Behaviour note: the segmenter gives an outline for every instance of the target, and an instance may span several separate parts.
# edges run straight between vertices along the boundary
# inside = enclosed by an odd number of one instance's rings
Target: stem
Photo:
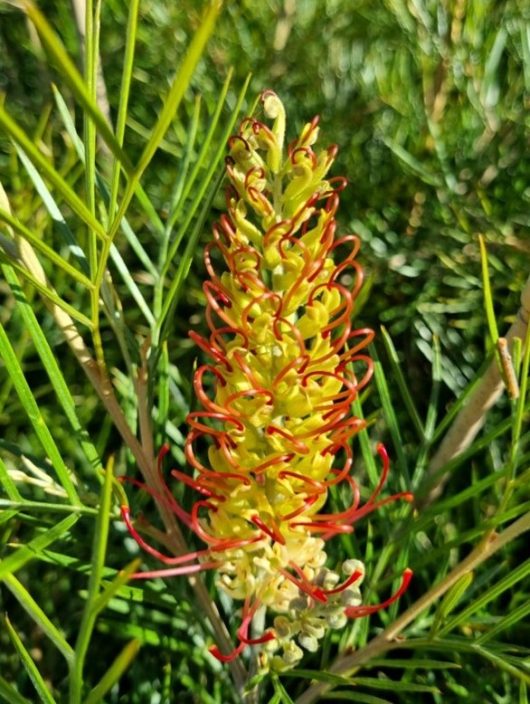
[[[252,620],[251,627],[252,637],[255,638],[262,636],[265,629],[266,611],[266,607],[262,604],[256,611]],[[250,681],[254,676],[258,674],[259,658],[262,646],[257,645],[252,647],[252,658],[248,675]],[[260,700],[260,683],[258,682],[253,688],[247,691],[244,697],[245,704],[259,704]]]
[[[97,54],[96,92],[97,104],[101,112],[105,117],[110,127],[111,125],[110,106],[108,100],[106,86],[103,74],[101,59],[98,51]],[[86,0],[72,0],[72,5],[80,42],[81,46],[81,55],[84,56],[85,41],[87,36],[85,16],[86,14]],[[108,154],[109,150],[103,139],[98,146]]]
[[[460,563],[440,582],[427,592],[380,634],[369,642],[365,647],[355,653],[346,655],[336,660],[330,670],[332,674],[343,675],[350,674],[373,658],[382,654],[394,646],[396,637],[425,610],[441,597],[463,576],[472,571],[509,543],[530,529],[530,512],[527,512],[500,534],[493,532],[488,532],[470,554]],[[296,700],[296,704],[310,704],[318,699],[332,687],[326,683],[319,683],[311,686]],[[401,647],[407,647],[402,642]]]
[[[114,459],[112,456],[106,468],[104,483],[100,495],[100,506],[96,521],[92,553],[90,576],[86,601],[81,620],[75,646],[75,656],[69,670],[69,704],[80,704],[82,699],[84,667],[98,613],[95,605],[100,594],[101,581],[106,557],[109,530],[112,499],[112,486],[114,474]]]

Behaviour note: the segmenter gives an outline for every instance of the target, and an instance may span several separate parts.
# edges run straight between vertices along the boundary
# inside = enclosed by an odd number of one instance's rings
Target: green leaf
[[[201,171],[207,166],[210,173],[203,179],[202,188],[210,181],[216,168],[221,153],[225,152],[227,135],[232,131],[233,125],[239,114],[240,106],[248,88],[249,82],[248,78],[238,98],[238,104],[233,111],[229,122],[230,126],[225,128],[223,136],[219,141],[219,147],[213,160],[208,164],[209,148],[221,115],[232,76],[232,71],[229,71],[222,88],[217,102],[216,109],[212,117],[208,131],[202,143],[201,149],[191,172],[187,178],[183,169],[182,180],[176,184],[175,196],[179,193],[179,197],[175,201],[166,228],[166,234],[168,238],[171,231],[181,214],[187,199]],[[180,229],[172,244],[170,252],[166,259],[164,273],[168,272],[167,268],[174,257],[183,236],[193,216],[188,213],[188,217]],[[197,126],[198,114],[195,121],[192,125],[188,146],[188,150],[185,159],[189,161],[192,144],[192,137]]]
[[[445,433],[453,421],[481,381],[484,374],[488,368],[493,357],[493,352],[488,354],[477,373],[473,379],[458,396],[452,404],[443,418],[437,426],[434,432],[432,439],[433,443],[437,442]]]
[[[113,662],[100,681],[90,692],[84,702],[84,704],[96,704],[101,701],[107,692],[118,682],[122,675],[128,668],[138,653],[141,644],[139,640],[133,640],[125,646]]]
[[[55,227],[67,246],[74,259],[78,261],[85,275],[89,275],[89,267],[84,253],[75,238],[56,202],[54,198],[36,169],[24,152],[20,147],[16,146],[17,153],[45,206],[47,211],[52,219]],[[93,284],[89,278],[80,274],[70,265],[70,268],[75,271],[73,278],[84,281],[88,289],[93,288]]]
[[[105,588],[103,592],[94,600],[92,607],[94,613],[98,614],[107,606],[109,602],[117,593],[121,591],[133,574],[138,570],[141,561],[139,558],[131,562],[131,563],[118,573],[117,577],[109,584]]]
[[[323,670],[318,670],[300,669],[296,668],[282,673],[282,677],[292,677],[319,681],[336,686],[351,686],[353,683],[353,679],[345,676],[339,675]]]
[[[49,458],[62,486],[72,504],[79,506],[81,502],[72,480],[71,473],[64,463],[62,456],[42,415],[24,375],[4,328],[0,322],[0,355],[3,359],[8,372],[24,409],[44,450]]]
[[[432,370],[432,387],[429,399],[424,427],[424,438],[418,453],[413,479],[413,487],[417,488],[424,476],[429,452],[432,445],[438,408],[438,402],[441,379],[441,354],[439,338],[433,335],[432,346],[433,359]]]
[[[54,96],[61,118],[69,136],[73,143],[80,160],[83,164],[85,160],[84,146],[76,130],[73,119],[63,98],[57,87],[52,85]],[[123,218],[121,228],[132,249],[142,264],[155,280],[158,279],[158,272],[127,220]],[[136,193],[137,198],[147,212],[154,226],[158,230],[163,229],[152,206],[148,206],[148,197],[139,186]],[[96,173],[96,184],[105,204],[110,208],[110,195],[105,183],[98,173]],[[118,268],[117,258],[123,261],[117,249],[113,246],[110,253]],[[129,280],[125,281],[129,286]]]
[[[357,435],[361,448],[363,460],[366,466],[367,474],[371,484],[375,487],[378,482],[379,471],[374,458],[374,453],[372,443],[367,428],[363,428]],[[357,396],[352,404],[353,415],[360,419],[364,419],[364,414],[360,398]]]
[[[64,657],[68,663],[72,662],[74,654],[73,650],[64,637],[21,583],[12,574],[4,575],[3,582],[36,624],[54,644]]]
[[[90,94],[85,83],[61,42],[41,12],[31,0],[19,0],[19,4],[34,25],[45,48],[53,59],[56,66],[63,78],[97,127],[99,133],[114,155],[118,157],[127,170],[131,168],[130,162],[126,154],[116,140],[108,123]]]
[[[70,680],[70,703],[74,704],[80,701],[83,685],[83,669],[97,615],[97,609],[93,606],[98,599],[107,548],[112,494],[114,462],[112,457],[105,472],[105,479],[101,489],[100,504],[94,532],[88,595],[86,600],[75,646],[75,657]]]
[[[220,172],[203,207],[201,214],[197,220],[187,242],[186,247],[180,260],[178,269],[173,279],[170,287],[165,299],[158,323],[161,329],[165,326],[178,302],[181,290],[189,271],[198,239],[202,231],[203,225],[216,193],[220,186],[224,177],[224,173]],[[162,330],[161,334],[162,340],[164,337],[164,333]]]
[[[496,598],[505,591],[512,588],[516,584],[530,575],[530,559],[527,560],[514,569],[496,584],[489,586],[486,592],[481,596],[475,600],[465,609],[459,614],[452,619],[442,628],[438,632],[437,636],[443,636],[464,622],[477,611]]]
[[[6,210],[0,207],[0,219],[10,226],[22,238],[29,242],[33,248],[41,253],[66,274],[88,289],[93,287],[92,282],[62,257],[50,246]]]
[[[520,683],[519,694],[519,704],[528,704],[528,696],[526,683],[524,683],[521,679]]]
[[[41,701],[45,704],[55,704],[55,701],[36,665],[17,633],[11,624],[7,616],[4,616],[4,622],[11,640],[30,678]]]
[[[3,271],[7,281],[11,288],[16,294],[16,303],[24,322],[26,329],[30,334],[43,365],[57,396],[59,402],[69,423],[83,450],[93,472],[98,477],[102,467],[99,455],[87,432],[82,426],[77,414],[76,405],[66,381],[62,373],[56,357],[52,350],[42,329],[38,322],[32,307],[29,303],[24,293],[20,288],[16,276],[10,267],[4,266]]]
[[[8,114],[3,105],[0,104],[0,125],[16,144],[20,146],[30,160],[50,182],[76,215],[86,224],[96,232],[101,239],[105,240],[107,236],[101,224],[94,218],[85,204],[67,183],[40,150],[35,146],[27,135]]]
[[[355,676],[350,679],[353,685],[366,687],[386,691],[400,692],[417,693],[430,693],[439,694],[440,690],[435,686],[404,682],[388,679],[390,678],[362,677]]]
[[[167,258],[167,247],[173,226],[176,220],[199,172],[197,165],[202,163],[202,154],[206,155],[217,124],[222,107],[226,98],[224,91],[224,86],[228,86],[233,72],[230,70],[219,98],[216,109],[207,134],[202,143],[201,150],[190,175],[189,170],[196,144],[197,134],[200,122],[201,103],[201,95],[196,96],[194,107],[186,137],[185,153],[174,185],[169,208],[169,216],[164,233],[164,238],[160,252],[159,260],[163,265]]]
[[[113,244],[110,250],[110,256],[112,260],[133,298],[150,326],[154,326],[155,322],[154,316],[139,288],[134,280],[126,263],[119,251],[117,247]]]
[[[515,678],[528,685],[530,685],[530,674],[513,665],[501,654],[497,654],[476,645],[475,650],[492,663]]]
[[[295,669],[282,674],[285,677],[300,677],[320,681],[335,686],[360,686],[391,691],[425,693],[439,693],[439,688],[429,685],[401,682],[384,678],[360,677],[356,676],[348,677],[337,675],[330,672]]]
[[[133,73],[134,55],[136,41],[138,20],[139,0],[131,0],[129,3],[129,8],[124,59],[121,84],[119,95],[119,102],[116,126],[116,138],[119,145],[123,145],[128,109],[128,104]],[[111,180],[109,211],[111,219],[115,214],[118,195],[120,176],[120,160],[116,158],[113,165],[113,170]]]
[[[394,448],[397,454],[398,468],[401,490],[409,490],[411,486],[411,480],[408,465],[403,450],[404,443],[401,434],[399,424],[395,410],[391,400],[390,394],[384,371],[378,358],[375,346],[371,346],[371,352],[374,362],[374,375],[385,419],[392,438]]]
[[[93,105],[97,105],[97,71],[99,56],[98,48],[99,42],[99,14],[101,7],[100,2],[96,2],[96,18],[94,14],[93,0],[86,0],[84,4],[85,14],[85,30],[82,39],[84,46],[84,79],[88,100]],[[96,133],[95,124],[88,110],[83,110],[83,136],[85,159],[84,168],[85,182],[85,197],[87,206],[94,218],[96,209],[95,196],[96,160]],[[88,233],[88,259],[91,280],[95,278],[97,267],[97,240],[95,231],[89,228]],[[97,307],[97,302],[93,300],[93,308]]]
[[[334,691],[326,693],[326,699],[330,701],[350,701],[355,702],[358,704],[393,704],[389,700],[376,696],[356,691],[350,692],[336,692]]]
[[[454,610],[459,603],[466,592],[472,584],[474,577],[473,573],[469,572],[461,577],[448,591],[440,603],[435,613],[431,630],[431,637],[435,636],[439,628],[448,615]]]
[[[14,508],[16,512],[23,511],[30,513],[34,515],[35,512],[67,514],[74,514],[80,516],[93,516],[97,514],[96,508],[84,506],[73,506],[66,504],[59,504],[51,502],[41,502],[29,500],[28,501],[22,497],[18,500],[12,500],[0,499],[0,509],[5,508]]]
[[[8,522],[17,515],[18,515],[19,511],[17,510],[2,510],[0,513],[0,526]],[[2,505],[0,502],[0,506]]]
[[[381,325],[381,335],[392,368],[393,378],[396,382],[401,393],[401,398],[408,412],[420,440],[424,440],[424,427],[412,396],[404,377],[398,355],[391,338],[385,327]]]
[[[32,559],[44,549],[63,536],[79,519],[79,515],[69,515],[61,521],[35,538],[25,545],[18,548],[7,557],[0,561],[0,581],[7,575],[14,573]]]
[[[242,104],[250,84],[251,76],[248,76],[238,96],[237,102],[218,142],[218,146],[213,156],[209,155],[208,149],[219,120],[224,98],[229,86],[231,75],[229,74],[223,87],[217,109],[212,118],[209,129],[194,167],[184,187],[183,192],[168,224],[167,235],[176,222],[180,214],[193,185],[197,179],[201,169],[208,165],[206,173],[201,182],[196,195],[186,208],[187,215],[180,227],[172,243],[163,266],[163,275],[167,274],[182,240],[186,233],[200,205],[208,187],[226,150],[226,143],[234,128],[235,122],[239,116]]]
[[[61,298],[54,289],[37,277],[17,260],[13,259],[0,250],[0,262],[10,265],[40,293],[46,301],[55,305],[66,313],[73,319],[90,329],[92,328],[92,322],[88,317],[79,312],[77,308],[69,304]]]
[[[405,669],[412,669],[414,670],[421,669],[433,670],[437,669],[442,670],[454,668],[461,669],[462,665],[446,661],[435,660],[427,658],[412,658],[408,659],[392,658],[370,658],[369,663],[364,667],[368,668],[377,667]]]
[[[214,28],[216,19],[221,5],[220,0],[212,0],[201,24],[195,33],[182,65],[173,80],[167,96],[154,127],[137,165],[129,176],[128,182],[121,199],[121,204],[108,232],[109,240],[104,249],[100,258],[96,280],[96,285],[100,286],[106,265],[106,260],[110,243],[113,239],[125,214],[143,174],[157,150],[167,130],[173,119],[191,80],[197,63]]]
[[[31,702],[19,694],[17,690],[0,675],[0,698],[2,696],[7,704],[32,704]]]
[[[511,612],[500,620],[497,624],[492,627],[476,640],[477,645],[481,646],[492,639],[498,636],[498,634],[525,619],[530,613],[530,601],[527,601],[511,611]]]
[[[8,472],[2,457],[0,457],[0,486],[2,486],[5,491],[10,499],[15,502],[22,501],[22,497],[17,488],[15,483],[10,476]]]
[[[275,694],[279,702],[283,704],[294,704],[294,703],[281,682],[278,676],[272,674],[272,683],[274,688]]]
[[[387,147],[414,173],[421,177],[421,178],[425,183],[439,188],[442,184],[439,176],[435,174],[430,173],[421,161],[417,159],[404,148],[395,141],[387,139],[383,141]]]
[[[204,195],[213,178],[219,163],[225,151],[225,144],[232,130],[239,113],[250,82],[249,75],[241,90],[235,107],[220,139],[217,151],[210,160],[207,172],[193,200],[186,208],[187,216],[181,225],[170,248],[163,266],[161,284],[167,274],[182,240],[186,234],[197,211],[201,206],[201,211],[189,236],[184,252],[180,258],[177,270],[174,276],[169,290],[164,300],[158,320],[158,334],[154,335],[155,342],[165,338],[164,330],[167,326],[167,322],[176,306],[182,285],[189,271],[196,243],[214,197],[224,177],[224,172],[220,173],[214,183],[207,201],[203,202]],[[207,155],[203,148],[190,178],[195,179],[198,168]],[[219,109],[212,119],[209,132],[213,132],[219,117]],[[185,197],[184,193],[179,202],[184,205]],[[228,87],[228,78],[224,86]]]
[[[481,261],[485,311],[491,340],[494,346],[498,343],[499,335],[494,310],[491,286],[488,270],[488,262],[486,246],[483,236],[479,235],[479,240]]]

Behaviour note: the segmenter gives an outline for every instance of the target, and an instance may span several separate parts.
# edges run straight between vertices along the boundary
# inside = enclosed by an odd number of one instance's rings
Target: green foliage
[[[127,493],[116,478],[142,476],[156,496],[155,457],[159,446],[170,441],[174,466],[185,471],[183,420],[193,403],[190,378],[198,353],[186,335],[189,328],[203,329],[202,247],[222,206],[222,164],[227,139],[264,87],[280,94],[295,128],[319,112],[324,139],[341,146],[337,168],[351,180],[340,210],[344,230],[360,233],[366,281],[356,323],[381,330],[374,347],[375,381],[353,411],[368,420],[368,429],[359,434],[354,471],[367,496],[378,481],[374,441],[385,441],[393,461],[387,492],[412,490],[424,497],[433,483],[428,466],[441,440],[480,383],[498,338],[514,320],[528,273],[530,176],[526,158],[530,80],[530,8],[519,0],[385,0],[272,0],[268,2],[153,2],[86,1],[87,39],[81,42],[70,3],[0,2],[0,89],[0,249],[2,305],[0,317],[0,699],[9,702],[237,702],[253,663],[221,666],[206,650],[221,631],[210,606],[217,597],[210,577],[194,587],[183,578],[130,582],[142,557],[119,517]],[[336,560],[360,556],[367,564],[366,604],[386,600],[407,565],[416,572],[408,593],[388,610],[329,634],[323,649],[286,676],[250,679],[247,702],[355,701],[360,702],[526,702],[529,682],[529,562],[524,549],[530,527],[528,397],[529,347],[523,340],[511,350],[520,396],[501,400],[489,413],[481,435],[437,471],[448,480],[441,498],[416,508],[392,503],[334,543]],[[187,539],[143,491],[130,491],[133,513],[143,513],[155,540],[166,530],[165,549],[178,553]],[[217,604],[229,628],[238,621],[234,604]],[[340,508],[350,500],[338,490],[330,499]],[[175,492],[185,504],[190,490],[181,484]],[[391,637],[377,641],[382,626]]]

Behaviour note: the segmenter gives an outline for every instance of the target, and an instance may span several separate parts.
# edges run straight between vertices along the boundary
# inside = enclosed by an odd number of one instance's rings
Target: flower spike
[[[406,569],[400,590],[380,605],[362,605],[360,587],[366,573],[360,560],[347,560],[337,572],[327,568],[326,540],[354,530],[354,522],[393,500],[412,500],[408,492],[380,498],[390,469],[389,458],[382,444],[377,449],[382,462],[381,479],[369,500],[362,505],[359,484],[350,474],[354,465],[350,439],[366,426],[365,421],[352,415],[352,405],[373,374],[373,362],[365,351],[375,335],[371,329],[352,329],[352,319],[363,280],[363,270],[357,259],[360,243],[356,235],[338,236],[335,218],[346,179],[326,176],[337,154],[337,146],[317,150],[318,117],[305,125],[297,138],[285,148],[286,114],[281,100],[270,89],[260,96],[266,123],[250,117],[243,120],[238,133],[229,140],[227,210],[213,229],[213,241],[205,247],[204,258],[208,279],[203,286],[206,308],[207,337],[191,331],[189,336],[209,358],[194,373],[193,386],[202,410],[195,410],[186,417],[189,429],[183,452],[195,473],[172,470],[171,476],[196,492],[198,498],[185,512],[166,485],[161,499],[207,547],[173,559],[150,546],[140,535],[124,506],[123,519],[140,546],[167,568],[137,576],[172,576],[215,568],[218,588],[243,605],[237,645],[227,654],[212,646],[211,653],[224,663],[233,660],[249,646],[261,646],[261,664],[280,671],[296,665],[305,650],[315,651],[327,628],[341,628],[347,619],[370,615],[396,601],[406,589],[413,573]],[[329,490],[342,484],[351,492],[351,507],[337,513],[325,512]],[[260,636],[249,638],[250,625],[258,609],[272,616],[273,624]],[[162,448],[158,471],[166,450]]]

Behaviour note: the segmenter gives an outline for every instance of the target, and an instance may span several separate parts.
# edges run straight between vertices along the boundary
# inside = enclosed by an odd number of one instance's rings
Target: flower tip
[[[280,99],[276,93],[270,89],[265,89],[261,94],[260,99],[263,104],[266,115],[270,118],[276,118],[280,113],[284,114],[284,110],[283,105]]]
[[[266,89],[264,90],[263,90],[260,96],[261,102],[265,102],[266,99],[270,97],[274,98],[278,98],[277,94],[271,89]]]
[[[348,618],[357,618],[371,615],[388,607],[399,599],[407,590],[413,575],[413,569],[407,568],[402,572],[401,584],[397,591],[386,600],[376,605],[364,605],[349,607],[345,609],[345,613]]]
[[[381,459],[388,460],[388,453],[385,446],[382,442],[379,442],[376,447],[377,452],[381,458]]]
[[[225,655],[219,649],[217,645],[213,645],[208,648],[211,655],[212,655],[218,660],[223,663],[232,662],[240,653],[242,649],[242,644],[232,650],[231,652]]]

